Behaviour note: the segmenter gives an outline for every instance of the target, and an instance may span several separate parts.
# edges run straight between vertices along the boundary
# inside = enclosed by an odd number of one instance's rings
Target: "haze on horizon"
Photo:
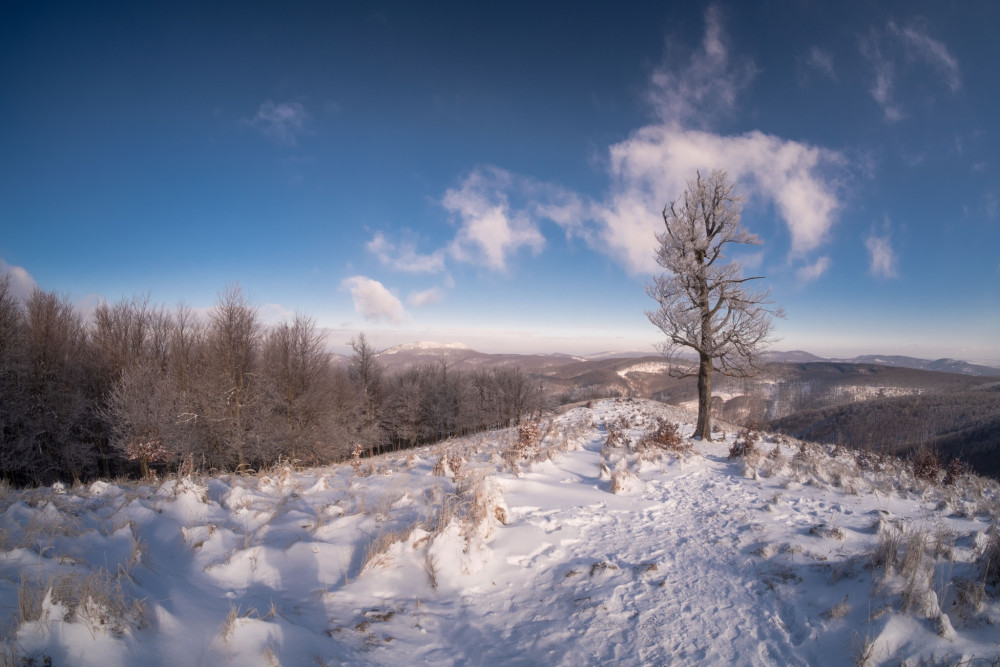
[[[595,4],[570,13],[555,4],[507,3],[501,13],[477,5],[436,10],[391,1],[376,12],[362,6],[262,5],[177,3],[151,10],[118,3],[6,3],[0,11],[0,146],[0,272],[10,273],[21,296],[35,287],[67,294],[85,312],[101,301],[142,294],[170,308],[181,300],[204,313],[227,283],[239,282],[270,323],[300,312],[314,317],[337,353],[361,330],[380,348],[421,340],[463,343],[481,352],[576,353],[652,349],[660,335],[643,314],[653,305],[641,288],[657,269],[653,257],[661,210],[699,169],[725,168],[748,199],[742,222],[765,243],[738,258],[747,270],[761,275],[789,316],[777,324],[778,350],[799,349],[830,358],[887,353],[1000,364],[1000,84],[995,75],[1000,6],[981,0],[950,7],[930,2],[846,3],[830,6],[772,3]]]

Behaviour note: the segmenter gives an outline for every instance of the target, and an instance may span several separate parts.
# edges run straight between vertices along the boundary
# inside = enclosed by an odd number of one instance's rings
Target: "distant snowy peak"
[[[445,343],[422,341],[394,346],[383,351],[380,355],[390,355],[403,353],[418,354],[437,354],[453,352],[474,352],[474,350],[465,344],[455,342],[451,343]]]

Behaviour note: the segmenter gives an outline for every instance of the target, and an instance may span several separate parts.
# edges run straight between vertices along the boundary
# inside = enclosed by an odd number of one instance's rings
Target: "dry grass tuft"
[[[1000,586],[1000,532],[996,523],[991,527],[990,536],[977,559],[976,563],[978,570],[978,578],[985,586],[994,587]]]
[[[85,575],[65,575],[54,578],[44,583],[30,580],[22,575],[18,593],[18,610],[21,623],[44,621],[81,622],[93,632],[102,631],[109,632],[117,636],[123,634],[130,628],[141,629],[147,625],[147,614],[144,599],[136,599],[129,595],[122,584],[121,577],[124,572],[115,577],[101,567]],[[58,618],[48,617],[53,610],[63,615]]]
[[[255,608],[248,608],[245,612],[241,610],[241,606],[231,603],[228,611],[221,635],[224,642],[228,644],[238,624],[239,620],[249,618],[259,618],[259,614]]]
[[[416,527],[415,522],[402,529],[396,530],[387,530],[379,533],[366,547],[362,560],[360,571],[362,572],[380,567],[386,567],[392,564],[392,560],[387,553],[394,544],[406,541]]]
[[[850,612],[851,608],[848,602],[848,595],[845,595],[844,599],[821,613],[822,617],[828,620],[839,619],[847,616]]]
[[[609,489],[612,493],[617,494],[628,491],[634,483],[637,478],[628,468],[625,460],[620,460],[611,476]]]

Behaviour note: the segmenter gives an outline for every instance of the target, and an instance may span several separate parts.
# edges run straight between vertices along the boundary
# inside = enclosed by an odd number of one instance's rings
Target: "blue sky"
[[[364,330],[379,347],[416,340],[461,341],[483,351],[594,352],[612,349],[648,349],[660,337],[643,313],[653,305],[642,286],[657,269],[653,256],[662,205],[679,196],[696,169],[725,168],[748,199],[742,221],[765,242],[738,257],[763,276],[788,317],[778,323],[778,349],[804,349],[826,355],[889,353],[1000,362],[1000,45],[1000,6],[993,2],[822,3],[802,0],[753,3],[415,3],[3,3],[0,18],[0,270],[11,272],[20,291],[36,286],[65,293],[84,310],[100,300],[147,293],[158,303],[208,308],[228,282],[239,282],[270,322],[303,311],[328,330],[335,350]]]

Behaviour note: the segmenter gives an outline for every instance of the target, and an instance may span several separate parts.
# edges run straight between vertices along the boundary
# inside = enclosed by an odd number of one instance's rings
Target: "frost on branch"
[[[753,377],[758,367],[758,352],[770,338],[773,317],[783,315],[781,309],[774,307],[767,290],[751,286],[762,276],[744,276],[740,265],[735,261],[726,262],[728,245],[760,245],[760,240],[740,225],[743,197],[734,194],[725,172],[717,170],[704,179],[699,172],[680,199],[666,206],[662,212],[665,228],[658,235],[657,262],[667,271],[646,286],[646,293],[658,302],[658,309],[647,312],[649,319],[667,336],[660,349],[672,360],[670,374],[676,377],[698,376],[699,414],[694,436],[711,440],[711,379],[713,371],[734,377]],[[698,356],[696,368],[675,358],[676,353],[684,349]]]

